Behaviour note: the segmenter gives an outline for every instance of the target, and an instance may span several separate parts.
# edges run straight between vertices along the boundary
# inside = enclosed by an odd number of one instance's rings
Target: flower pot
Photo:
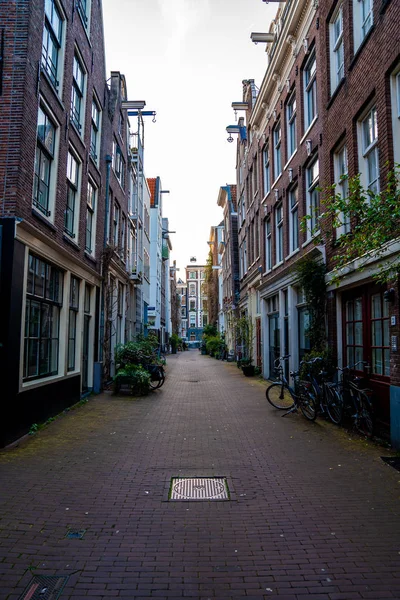
[[[254,376],[255,372],[255,368],[254,365],[245,365],[247,366],[242,366],[242,370],[244,375],[247,377]]]

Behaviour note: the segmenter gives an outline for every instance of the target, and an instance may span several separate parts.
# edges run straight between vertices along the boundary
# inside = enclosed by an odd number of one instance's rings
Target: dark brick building
[[[105,164],[102,160],[101,131],[105,115],[106,91],[103,30],[101,4],[97,2],[32,1],[1,3],[0,20],[3,25],[4,54],[2,62],[0,108],[1,137],[0,152],[1,282],[1,377],[5,387],[3,398],[11,415],[6,422],[8,433],[2,431],[2,442],[26,431],[33,422],[38,422],[79,399],[82,391],[93,389],[93,365],[96,360],[97,321],[100,285],[100,258],[103,241],[103,215]]]

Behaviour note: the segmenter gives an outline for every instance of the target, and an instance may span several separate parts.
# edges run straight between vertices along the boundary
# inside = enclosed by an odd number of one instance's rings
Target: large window
[[[283,207],[281,203],[280,205],[276,207],[275,212],[275,236],[276,248],[275,246],[276,257],[275,264],[279,263],[283,261]]]
[[[80,281],[75,277],[71,275],[70,286],[69,309],[68,343],[68,371],[74,371],[76,367],[76,356],[77,334],[77,320],[79,309],[79,291]]]
[[[340,82],[344,77],[344,53],[343,30],[343,9],[341,5],[330,24],[330,55],[331,77],[331,92],[332,94]]]
[[[79,132],[81,132],[83,123],[84,111],[84,92],[85,72],[83,66],[79,57],[75,53],[73,63],[73,76],[71,100],[71,110],[70,117],[72,122]]]
[[[89,15],[91,0],[76,0],[76,6],[81,19],[84,26],[87,30],[89,23]]]
[[[288,196],[289,222],[289,252],[291,253],[299,248],[299,229],[298,206],[298,188],[296,187],[290,190]]]
[[[319,224],[320,202],[318,184],[319,186],[319,162],[317,158],[306,170],[307,196],[307,205],[308,227],[308,237],[315,234],[319,229]]]
[[[119,207],[116,203],[114,206],[113,233],[113,244],[116,248],[118,247],[119,239],[120,216],[120,209]]]
[[[99,104],[95,98],[93,98],[92,103],[91,126],[90,155],[96,164],[98,163],[99,148],[100,138],[100,112],[101,110]]]
[[[30,253],[28,268],[24,344],[24,358],[23,375],[24,381],[34,379],[56,375],[58,370],[59,332],[60,310],[62,303],[63,273],[52,265]]]
[[[378,140],[377,111],[376,113],[376,107],[372,108],[361,122],[360,128],[361,126],[362,164],[360,164],[360,171],[363,173],[366,187],[375,193],[379,193],[379,163]]]
[[[363,298],[362,296],[351,299],[345,303],[345,340],[346,364],[351,366],[364,359],[363,349],[364,345],[363,340]]]
[[[123,324],[124,302],[124,287],[122,283],[118,281],[117,296],[117,311],[116,334],[116,343],[120,345],[123,341]]]
[[[278,178],[282,171],[281,148],[281,125],[279,122],[275,127],[273,132],[274,150],[274,181]]]
[[[400,164],[400,69],[399,65],[397,65],[396,70],[391,76],[390,80],[391,88],[391,100],[392,122],[392,137],[393,141],[394,163],[396,164]]]
[[[287,121],[287,149],[288,159],[290,158],[296,149],[297,145],[296,136],[296,96],[294,91],[291,95],[288,102],[286,107]]]
[[[79,178],[79,171],[80,165],[74,155],[69,150],[67,160],[67,202],[65,211],[64,230],[70,237],[74,238],[76,237],[79,206],[78,192]]]
[[[59,9],[54,0],[45,0],[45,19],[43,35],[42,56],[42,67],[55,87],[59,88],[61,55],[63,24],[63,20]]]
[[[270,192],[271,184],[270,162],[270,158],[269,145],[268,145],[264,148],[263,153],[264,178],[264,196],[268,194]]]
[[[50,205],[50,186],[51,178],[55,169],[54,165],[55,149],[55,140],[56,128],[51,120],[41,107],[39,107],[37,133],[37,144],[35,158],[35,167],[33,197],[33,206],[46,216],[51,216]]]
[[[303,72],[304,82],[304,121],[306,130],[309,128],[317,114],[317,93],[316,70],[316,59],[315,52],[313,52],[307,62]]]
[[[354,46],[354,51],[356,52],[369,32],[373,24],[373,0],[353,0],[353,24]]]
[[[89,254],[94,254],[94,247],[96,223],[95,214],[96,216],[96,193],[97,191],[90,181],[88,182],[87,197],[86,224],[85,249]]]
[[[344,200],[348,198],[348,174],[347,151],[346,146],[343,146],[339,151],[335,153],[334,158],[335,193],[340,196]],[[350,220],[349,216],[342,213],[340,216],[341,225],[337,228],[337,236],[350,232]]]
[[[252,173],[251,171],[252,179],[252,188],[253,198],[255,198],[258,192],[258,155],[256,155],[253,162]]]
[[[113,150],[112,163],[115,174],[122,188],[124,186],[125,168],[125,164],[120,146],[114,141],[113,144]]]
[[[372,359],[372,373],[385,376],[390,376],[390,353],[389,334],[390,330],[389,321],[389,311],[388,302],[385,301],[381,292],[371,296],[371,343]]]
[[[266,271],[270,271],[272,268],[272,239],[271,224],[271,220],[267,219],[265,222],[265,267]]]

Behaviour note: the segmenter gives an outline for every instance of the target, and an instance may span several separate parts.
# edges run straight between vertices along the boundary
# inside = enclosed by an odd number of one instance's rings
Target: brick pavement
[[[283,418],[264,400],[265,383],[243,377],[235,365],[218,362],[194,350],[169,357],[165,387],[145,398],[133,399],[103,394],[59,419],[20,446],[0,453],[0,599],[17,600],[34,574],[70,575],[60,600],[91,598],[173,599],[190,598],[310,600],[400,599],[400,523],[399,508],[400,474],[379,459],[388,452],[324,423],[309,424],[300,414]],[[170,479],[174,476],[227,476],[232,496],[229,502],[167,502]],[[83,540],[64,538],[69,527],[87,530]]]

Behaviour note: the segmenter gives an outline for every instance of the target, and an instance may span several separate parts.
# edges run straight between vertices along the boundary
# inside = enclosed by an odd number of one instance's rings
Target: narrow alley
[[[265,382],[245,378],[235,364],[222,363],[193,350],[168,357],[166,385],[144,398],[117,397],[107,393],[67,413],[21,445],[0,452],[0,598],[5,600],[111,598],[254,598],[336,600],[400,598],[400,520],[399,511],[400,473],[380,460],[385,450],[322,421],[310,424],[299,414],[283,418],[265,401]],[[189,501],[169,500],[172,477],[226,478],[230,498],[225,501]]]

